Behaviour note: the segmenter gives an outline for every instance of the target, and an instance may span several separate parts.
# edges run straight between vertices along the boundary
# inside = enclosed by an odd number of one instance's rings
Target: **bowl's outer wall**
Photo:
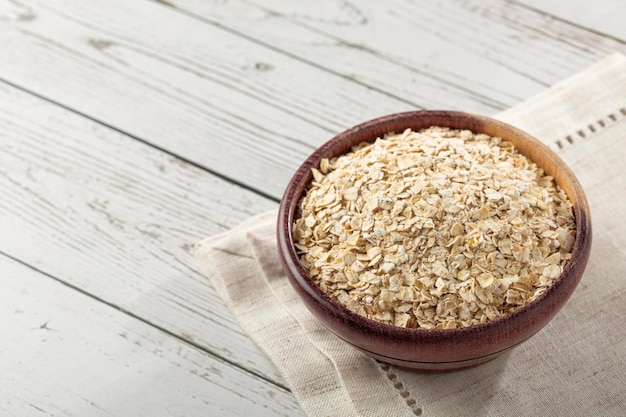
[[[419,111],[391,115],[362,124],[340,134],[314,152],[297,171],[287,188],[279,209],[277,236],[279,251],[285,272],[295,290],[310,311],[328,328],[344,340],[378,359],[410,368],[429,370],[462,368],[484,362],[526,340],[549,322],[572,294],[583,274],[591,248],[591,223],[588,204],[580,185],[572,172],[558,156],[536,139],[522,131],[504,123],[484,117],[465,113],[445,111]],[[506,317],[480,325],[450,330],[427,330],[399,328],[364,318],[335,303],[313,283],[299,261],[292,241],[292,223],[298,209],[299,200],[312,179],[311,168],[318,167],[321,158],[331,158],[348,152],[353,146],[362,142],[370,142],[390,132],[400,133],[408,128],[418,130],[431,126],[446,126],[500,137],[513,143],[516,148],[552,176],[574,204],[577,232],[571,261],[567,264],[561,277],[536,300]]]

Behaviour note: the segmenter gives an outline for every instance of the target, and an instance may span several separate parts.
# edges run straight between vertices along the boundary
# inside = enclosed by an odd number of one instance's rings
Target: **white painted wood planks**
[[[76,0],[34,3],[29,7],[36,17],[30,20],[0,20],[0,44],[4,46],[0,59],[0,78],[20,86],[136,136],[257,189],[279,199],[288,180],[299,164],[317,147],[340,131],[369,118],[416,107],[242,38],[227,31],[146,0],[137,2],[93,0],[88,3]]]
[[[228,229],[255,213],[275,208],[276,204],[142,143],[0,82],[0,194],[7,197],[0,199],[0,251],[47,273],[154,325],[269,379],[280,380],[273,367],[257,348],[241,331],[207,279],[198,270],[189,250],[198,239]]]
[[[538,12],[553,16],[556,20],[561,20],[571,25],[576,25],[590,30],[596,32],[601,36],[612,37],[623,45],[626,45],[626,25],[623,24],[626,17],[626,3],[621,0],[602,0],[602,2],[595,2],[584,0],[554,0],[550,1],[532,0],[515,0],[515,3],[526,6]]]
[[[271,385],[251,374],[205,353],[111,307],[99,302],[0,254],[0,307],[2,336],[0,340],[0,363],[2,370],[0,412],[3,416],[62,416],[66,417],[101,416],[148,416],[152,417],[245,415],[252,409],[255,416],[297,416],[303,414],[289,392]]]
[[[233,0],[226,2],[198,2],[191,0],[170,0],[165,3],[194,14],[201,18],[250,36],[256,41],[267,44],[338,73],[429,108],[448,108],[488,114],[509,107],[615,51],[626,51],[626,44],[511,2],[498,0],[406,1],[393,0],[383,3],[373,0],[290,2],[279,0]],[[562,14],[572,13],[569,9]]]

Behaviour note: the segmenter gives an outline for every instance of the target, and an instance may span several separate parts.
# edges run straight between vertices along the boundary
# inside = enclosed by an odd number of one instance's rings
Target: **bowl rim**
[[[316,300],[324,309],[337,315],[349,326],[365,328],[372,334],[399,340],[418,339],[422,342],[436,341],[509,328],[521,318],[534,311],[541,312],[541,308],[561,287],[569,284],[571,280],[576,278],[576,271],[580,268],[584,269],[590,253],[592,233],[589,206],[581,185],[567,164],[553,151],[546,145],[525,131],[499,120],[480,115],[465,112],[442,110],[418,110],[391,114],[370,120],[357,125],[336,135],[312,153],[300,166],[289,183],[280,202],[277,225],[277,242],[283,267],[292,284],[297,285],[310,297]],[[293,240],[293,222],[302,194],[311,180],[311,168],[318,168],[322,158],[334,155],[339,155],[346,152],[333,153],[337,149],[345,146],[344,141],[352,140],[364,132],[370,133],[387,124],[433,117],[444,120],[460,120],[470,123],[478,123],[480,127],[496,126],[509,134],[530,142],[536,150],[554,163],[564,175],[563,181],[568,181],[575,196],[567,195],[574,205],[573,210],[575,218],[576,234],[571,258],[565,265],[562,273],[538,298],[505,316],[483,323],[451,329],[438,329],[406,328],[383,323],[357,314],[331,298],[313,281],[304,267],[300,263]],[[380,134],[351,144],[346,150],[361,142],[372,142],[382,135]],[[469,130],[479,133],[484,129]],[[557,306],[555,314],[561,306]]]

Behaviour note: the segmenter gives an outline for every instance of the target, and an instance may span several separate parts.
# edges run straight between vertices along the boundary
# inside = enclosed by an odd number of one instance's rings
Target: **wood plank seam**
[[[155,324],[143,318],[124,308],[86,291],[79,287],[50,274],[28,263],[5,252],[0,250],[0,256],[3,256],[28,268],[85,296],[120,312],[138,321],[162,332],[175,339],[200,351],[220,361],[238,369],[245,373],[269,383],[278,388],[288,392],[292,392],[288,387],[252,370],[246,368],[235,362],[221,356],[205,348],[201,345],[174,333],[161,326]]]
[[[604,32],[600,31],[594,29],[577,23],[563,18],[559,16],[549,13],[531,6],[519,1],[515,0],[504,0],[509,3],[545,16],[548,16],[558,21],[588,32],[600,36],[607,38],[620,43],[626,46],[626,41],[620,38]]]
[[[194,13],[177,7],[168,1],[162,0],[149,0],[169,8],[180,14],[210,25],[263,47],[279,53],[290,58],[306,64],[320,70],[351,82],[362,86],[419,109],[423,109],[423,107],[412,101],[389,92],[376,86],[361,81],[353,77],[339,72],[290,52],[251,36],[200,15]],[[342,41],[346,46],[355,47],[355,46]],[[376,51],[366,50],[369,52],[377,55]],[[417,72],[414,68],[406,67],[406,68]],[[301,26],[311,29],[304,25]],[[424,72],[423,75],[429,75]],[[326,36],[329,35],[321,33]]]
[[[5,79],[0,77],[0,82],[61,108],[116,132],[124,135],[147,146],[164,153],[184,163],[204,171],[220,179],[254,193],[271,201],[278,203],[280,199],[237,180],[191,160],[185,157],[153,143],[146,139],[137,136],[80,111],[35,92]]]
[[[168,323],[162,326],[155,324],[154,320],[146,317],[150,317],[139,313],[134,313],[123,307],[124,303],[120,304],[114,297],[113,302],[109,301],[112,298],[96,294],[98,293],[91,292],[89,285],[81,289],[82,285],[76,281],[66,280],[64,275],[54,272],[50,272],[48,268],[42,267],[36,262],[32,265],[32,259],[24,254],[18,255],[0,251],[0,253],[29,268],[65,285],[65,286],[88,296],[92,299],[104,303],[113,308],[169,335],[203,352],[207,353],[212,357],[255,377],[256,378],[288,391],[284,384],[281,384],[280,379],[276,379],[266,375],[272,375],[268,372],[259,371],[255,368],[246,368],[244,360],[240,363],[234,360],[227,355],[223,356],[220,350],[213,348],[213,345],[194,341],[192,337],[185,333],[176,332]],[[5,89],[11,88],[22,93],[24,97],[34,97],[30,100],[39,100],[47,106],[54,107],[62,109],[74,117],[84,119],[95,125],[101,125],[108,130],[118,133],[129,143],[137,143],[133,138],[118,129],[116,129],[87,116],[82,115],[68,107],[54,102],[24,89],[7,82]],[[200,273],[191,269],[189,265],[178,261],[176,254],[171,252],[164,248],[160,248],[164,253],[169,254],[174,261],[172,267],[183,275],[193,275],[193,273],[200,275]],[[94,207],[98,202],[86,203],[92,210],[100,212],[115,228],[120,227],[120,220],[112,216],[105,210],[107,206],[101,207]],[[34,198],[41,198],[27,187],[24,187],[11,176],[7,176],[6,181],[13,183],[16,187],[20,187]],[[58,220],[64,221],[47,201],[42,200],[45,205],[50,206],[49,215]],[[79,246],[74,247],[75,242],[65,240],[64,244],[71,247],[77,251],[81,250],[80,246],[90,242],[78,242]],[[27,131],[32,140],[40,140],[42,137],[35,132]],[[48,126],[48,131],[55,132],[58,136],[63,134],[56,130],[54,124]],[[150,146],[144,147],[145,143],[139,139],[138,148],[150,149]],[[226,229],[230,226],[226,224],[222,224],[214,220],[214,224]],[[19,157],[19,154],[12,154],[10,145],[6,151],[14,157]],[[152,149],[152,154],[159,154],[163,153],[160,149]],[[176,267],[174,262],[180,262],[185,270]],[[199,316],[207,317],[198,312],[190,310]],[[15,212],[15,216],[20,217],[20,210]],[[104,234],[104,230],[99,230],[97,233]],[[177,162],[178,165],[187,165],[188,164]],[[111,240],[115,240],[115,236],[109,236]],[[5,250],[13,251],[8,246]],[[170,162],[175,158],[169,158]],[[206,175],[207,178],[213,175]],[[83,156],[88,156],[88,152]],[[20,159],[22,162],[26,159]],[[189,306],[180,306],[189,308]],[[72,210],[69,206],[68,209]]]
[[[179,13],[228,32],[261,46],[267,48],[331,74],[368,88],[415,107],[417,109],[424,109],[424,107],[402,97],[396,95],[369,83],[361,81],[355,77],[341,73],[330,68],[316,63],[296,54],[248,35],[233,28],[203,16],[179,7],[165,0],[149,0],[157,3],[174,10]],[[485,103],[491,105],[495,104],[499,108],[507,107],[504,104],[478,92],[472,90],[464,86],[442,78],[433,73],[424,71],[402,62],[395,60],[388,56],[384,56],[377,51],[373,49],[347,41],[330,33],[324,32],[316,28],[285,16],[281,17],[316,34],[321,35],[349,48],[359,49],[366,52],[371,55],[403,68],[431,79],[435,81],[445,83],[464,92],[474,95]],[[271,9],[261,8],[269,14],[275,14]]]

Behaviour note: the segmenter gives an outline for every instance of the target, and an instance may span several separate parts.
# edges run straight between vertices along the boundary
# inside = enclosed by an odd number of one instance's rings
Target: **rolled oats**
[[[320,168],[312,170],[313,180],[299,204],[299,215],[293,224],[293,237],[302,263],[318,286],[338,302],[360,315],[395,326],[431,329],[449,329],[481,323],[504,316],[535,299],[559,277],[569,259],[575,236],[572,206],[565,194],[536,164],[517,152],[510,142],[465,130],[432,127],[418,132],[407,130],[400,134],[390,134],[370,144],[361,144],[345,155],[321,161]]]

